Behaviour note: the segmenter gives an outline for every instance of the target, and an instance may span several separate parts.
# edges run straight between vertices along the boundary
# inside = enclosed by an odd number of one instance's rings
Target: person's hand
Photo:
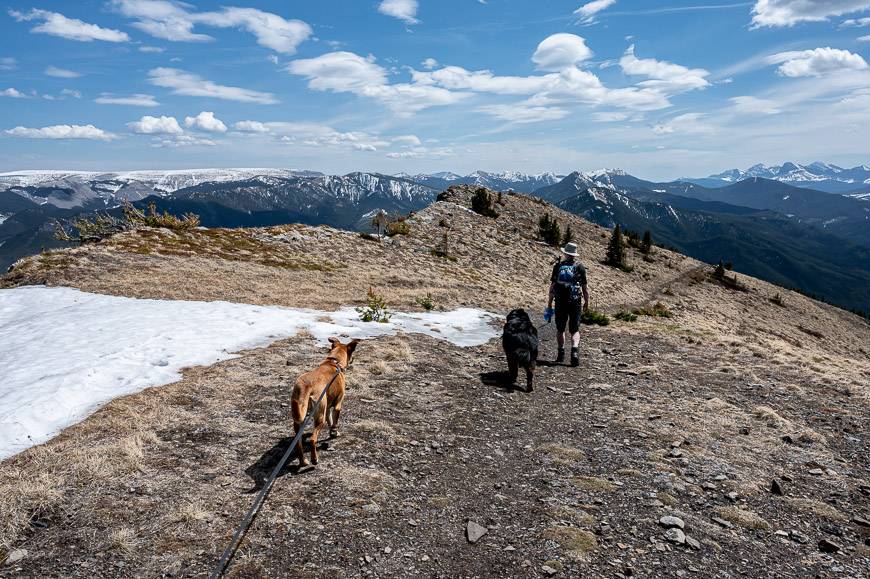
[[[588,313],[589,309],[589,304],[588,302],[584,304],[583,309],[584,312]]]
[[[547,324],[548,323],[552,320],[554,313],[553,307],[549,307],[545,309],[544,314],[544,320]]]

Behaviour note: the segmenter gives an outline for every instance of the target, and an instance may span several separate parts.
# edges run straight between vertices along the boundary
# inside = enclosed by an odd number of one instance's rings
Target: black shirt
[[[551,282],[555,282],[558,280],[559,270],[562,265],[574,265],[574,284],[579,287],[587,285],[587,276],[586,269],[579,261],[567,262],[561,260],[555,264],[551,276]]]

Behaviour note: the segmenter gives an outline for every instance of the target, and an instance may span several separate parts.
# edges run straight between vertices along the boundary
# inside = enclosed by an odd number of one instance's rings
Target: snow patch
[[[362,323],[353,307],[333,312],[219,302],[200,302],[138,299],[86,293],[75,289],[33,286],[0,291],[0,366],[5,374],[0,384],[0,460],[50,439],[64,428],[78,422],[115,398],[177,381],[182,368],[199,365],[210,365],[236,356],[232,353],[263,346],[306,330],[324,344],[329,336],[368,338],[400,332],[424,334],[464,347],[482,345],[499,334],[492,323],[498,316],[481,310],[464,308],[449,312],[396,313],[388,324]]]

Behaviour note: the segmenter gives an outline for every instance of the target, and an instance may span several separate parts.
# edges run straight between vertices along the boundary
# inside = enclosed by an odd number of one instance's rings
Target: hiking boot
[[[557,357],[556,358],[555,363],[563,363],[565,358],[565,352],[564,348],[559,348],[557,353]]]
[[[580,361],[579,356],[579,352],[578,348],[572,348],[571,351],[571,367],[575,367],[579,366]]]

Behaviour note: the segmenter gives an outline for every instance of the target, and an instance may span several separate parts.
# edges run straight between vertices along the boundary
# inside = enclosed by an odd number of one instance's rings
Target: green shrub
[[[417,299],[417,302],[424,310],[429,311],[433,310],[436,306],[430,292],[425,295],[425,296]]]
[[[200,217],[190,212],[178,217],[167,212],[162,213],[158,212],[154,203],[149,204],[147,212],[137,208],[126,200],[121,207],[122,217],[117,217],[108,213],[97,213],[92,217],[79,217],[66,224],[56,221],[55,226],[55,238],[61,241],[83,243],[96,242],[121,232],[143,227],[165,228],[177,231],[184,231],[194,229],[200,225]]]
[[[654,317],[670,318],[674,316],[669,310],[666,305],[658,301],[656,304],[644,306],[640,308],[636,308],[632,310],[632,314]]]
[[[769,298],[769,301],[780,307],[786,307],[786,305],[780,293],[776,293],[774,296]]]
[[[621,321],[629,322],[633,322],[637,320],[637,315],[631,312],[627,311],[621,311],[615,314],[614,318]]]
[[[374,292],[371,286],[367,293],[365,306],[355,308],[360,315],[360,320],[364,322],[372,322],[385,323],[389,322],[391,315],[387,308],[386,301],[384,297]]]
[[[607,315],[596,310],[589,309],[582,312],[581,317],[581,323],[588,325],[608,326],[610,321]]]
[[[177,231],[184,231],[194,229],[200,225],[200,219],[198,215],[191,213],[186,213],[180,217],[178,217],[167,212],[161,213],[157,211],[156,204],[152,202],[148,206],[147,211],[140,210],[127,201],[122,207],[124,219],[135,226],[145,226],[159,228],[165,228]]]
[[[386,229],[386,236],[391,237],[398,235],[410,235],[410,224],[404,218],[400,218],[387,224]]]

